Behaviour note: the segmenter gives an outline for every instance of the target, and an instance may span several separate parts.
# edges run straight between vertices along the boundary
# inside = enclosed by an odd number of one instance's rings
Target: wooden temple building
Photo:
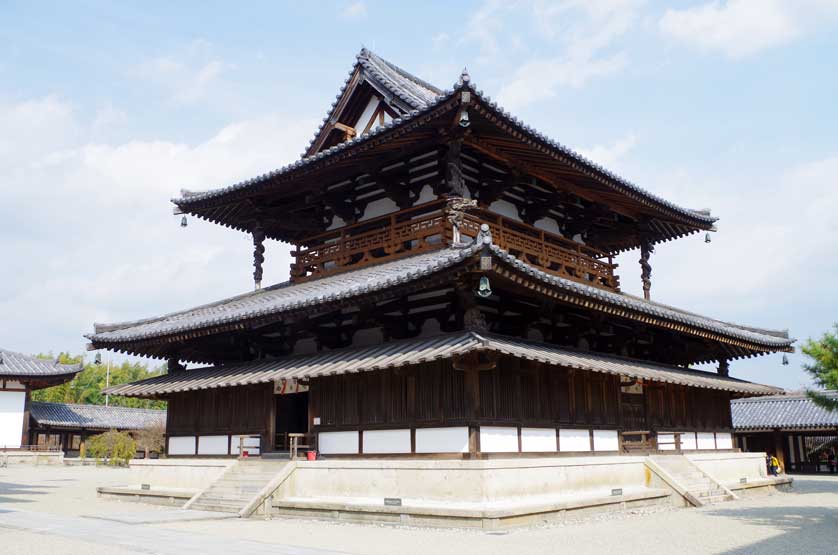
[[[238,296],[161,316],[129,322],[95,325],[89,347],[169,360],[167,375],[109,388],[110,394],[167,400],[168,455],[237,455],[242,435],[251,453],[287,450],[291,438],[315,447],[326,457],[407,457],[482,458],[539,454],[733,449],[730,399],[777,393],[779,389],[735,379],[728,371],[731,360],[794,349],[789,334],[722,321],[653,301],[652,257],[656,244],[716,230],[709,211],[686,209],[646,191],[551,140],[502,109],[473,85],[465,71],[450,90],[439,89],[364,49],[300,161],[249,180],[205,192],[184,191],[174,202],[178,214],[190,215],[252,236],[255,289]],[[291,243],[293,260],[288,282],[262,287],[264,240]],[[640,267],[619,272],[613,256],[632,249],[639,253]],[[621,280],[642,279],[644,298],[621,292]],[[713,362],[715,373],[690,367]]]
[[[30,439],[30,412],[32,403],[30,399],[32,391],[65,383],[73,379],[82,369],[82,364],[62,364],[55,360],[43,359],[3,349],[0,349],[0,449],[28,449],[36,445]]]

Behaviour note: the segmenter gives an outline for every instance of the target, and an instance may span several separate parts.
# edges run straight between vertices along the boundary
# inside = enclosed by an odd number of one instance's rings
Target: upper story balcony
[[[387,215],[322,233],[303,240],[292,253],[296,260],[291,266],[291,279],[297,283],[449,246],[453,238],[453,226],[446,216],[446,200],[437,200]],[[472,209],[467,214],[459,232],[466,237],[475,237],[482,223],[489,225],[494,243],[522,260],[549,273],[582,283],[610,290],[619,290],[619,279],[615,273],[617,265],[594,249],[527,224],[481,209]]]

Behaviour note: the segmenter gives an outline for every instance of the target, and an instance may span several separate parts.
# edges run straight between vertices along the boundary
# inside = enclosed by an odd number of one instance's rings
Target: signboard
[[[305,392],[309,391],[309,386],[300,382],[295,379],[282,379],[274,382],[274,394],[282,395],[283,394],[292,394]]]

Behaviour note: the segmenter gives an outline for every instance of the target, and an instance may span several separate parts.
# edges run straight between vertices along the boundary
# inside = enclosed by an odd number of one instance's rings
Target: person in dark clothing
[[[829,472],[831,473],[835,473],[836,471],[836,455],[834,450],[833,450],[829,452],[828,459],[828,464]]]

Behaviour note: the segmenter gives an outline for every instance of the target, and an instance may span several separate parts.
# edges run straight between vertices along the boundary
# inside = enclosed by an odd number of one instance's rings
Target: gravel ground
[[[233,553],[245,550],[254,553],[304,553],[405,554],[438,555],[472,553],[502,554],[517,553],[559,553],[588,554],[614,552],[622,554],[718,553],[733,554],[838,554],[838,476],[797,477],[792,492],[755,497],[698,509],[642,510],[616,515],[612,514],[564,524],[498,532],[438,529],[415,529],[392,526],[350,524],[293,519],[200,521],[147,525],[127,525],[102,532],[102,527],[118,525],[81,516],[164,510],[145,505],[95,498],[95,486],[121,483],[120,469],[81,467],[40,467],[18,466],[0,470],[0,553],[100,553],[168,553],[167,543],[178,553]],[[2,513],[8,509],[31,512],[28,520],[18,513],[16,519]],[[126,534],[130,541],[118,539]]]

